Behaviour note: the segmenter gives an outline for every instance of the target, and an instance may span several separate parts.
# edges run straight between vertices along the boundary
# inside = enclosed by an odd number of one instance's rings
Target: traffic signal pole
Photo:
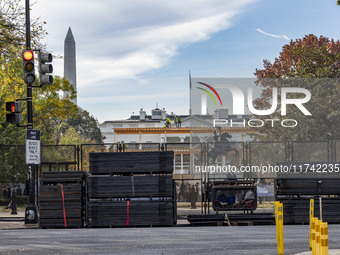
[[[25,0],[25,9],[26,25],[26,47],[27,49],[31,49],[30,34],[30,13],[29,0]]]
[[[33,164],[28,164],[29,186],[29,202],[26,208],[25,213],[25,224],[37,224],[38,222],[37,208],[35,196],[35,192],[36,178],[35,168]],[[33,118],[32,95],[32,84],[27,82],[27,100],[26,98],[27,104],[27,130],[33,129]],[[25,0],[25,6],[26,28],[26,50],[31,50],[31,44],[30,21],[30,5],[29,0]]]
[[[32,96],[32,84],[28,83],[27,84],[27,110],[28,118],[27,129],[33,129],[33,119]],[[31,44],[30,25],[30,11],[29,0],[25,0],[26,21],[26,48],[27,50],[31,50]]]

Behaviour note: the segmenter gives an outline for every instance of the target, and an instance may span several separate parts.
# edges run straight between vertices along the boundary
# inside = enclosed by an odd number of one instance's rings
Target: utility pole
[[[29,184],[29,202],[26,208],[25,213],[25,224],[37,224],[38,222],[37,208],[35,196],[36,175],[35,166],[32,164],[28,164]],[[26,99],[27,103],[27,134],[33,127],[33,120],[32,97],[32,84],[29,82],[27,82],[27,89],[26,87],[27,95]],[[26,27],[26,50],[31,50],[31,44],[30,21],[30,5],[29,0],[25,0],[25,5]]]

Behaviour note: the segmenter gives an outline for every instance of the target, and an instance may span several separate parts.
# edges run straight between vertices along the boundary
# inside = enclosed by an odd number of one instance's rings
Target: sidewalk
[[[32,228],[36,228],[36,225],[26,225],[24,224],[25,208],[20,208],[17,210],[17,214],[12,215],[11,213],[11,209],[4,209],[4,207],[0,207],[0,230],[11,229],[21,229]]]

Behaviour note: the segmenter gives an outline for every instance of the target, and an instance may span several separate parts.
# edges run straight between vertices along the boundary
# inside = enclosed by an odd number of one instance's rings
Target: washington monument
[[[76,71],[76,52],[75,41],[70,27],[69,27],[64,43],[64,76],[73,86],[75,91],[77,92]],[[76,105],[77,103],[77,98],[76,98],[72,100]],[[66,96],[65,93],[64,96]]]

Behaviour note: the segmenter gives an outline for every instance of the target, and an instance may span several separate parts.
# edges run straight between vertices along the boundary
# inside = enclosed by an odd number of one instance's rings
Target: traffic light
[[[25,50],[23,53],[23,61],[24,75],[24,79],[25,83],[30,84],[34,83],[35,80],[34,55],[33,51],[29,50]]]
[[[39,52],[39,58],[38,56],[39,64],[39,71],[40,81],[40,85],[49,85],[53,83],[53,77],[54,76],[50,75],[53,71],[53,67],[52,64],[45,62],[52,62],[53,60],[52,54],[50,53],[43,52]]]
[[[6,122],[8,122],[12,124],[20,124],[21,122],[21,102],[15,101],[13,102],[6,102],[6,111],[11,113],[7,113],[6,116]]]

